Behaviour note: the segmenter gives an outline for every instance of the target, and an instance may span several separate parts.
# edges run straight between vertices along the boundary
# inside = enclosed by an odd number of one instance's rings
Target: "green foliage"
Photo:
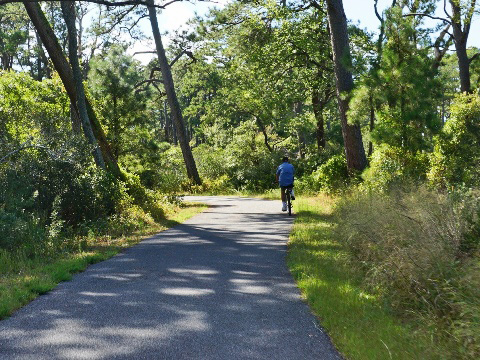
[[[344,155],[335,155],[330,158],[326,163],[322,165],[312,174],[318,186],[319,190],[331,193],[343,188],[348,182],[348,172],[347,168],[346,159]]]
[[[274,182],[274,176],[276,169],[281,162],[281,153],[270,153],[263,144],[262,135],[258,134],[256,130],[254,122],[246,122],[234,130],[234,135],[231,142],[225,150],[225,161],[227,173],[234,187],[238,189],[252,191],[259,191],[270,188]]]
[[[177,193],[183,189],[188,182],[182,153],[180,148],[169,144],[165,142],[160,143],[152,142],[155,150],[151,157],[147,154],[139,158],[138,154],[129,154],[123,157],[122,162],[127,170],[133,174],[138,174],[141,184],[147,188],[168,195]]]
[[[436,77],[432,60],[429,56],[428,49],[428,36],[419,30],[419,24],[410,17],[403,17],[401,6],[396,6],[388,11],[386,22],[386,40],[381,54],[376,54],[381,58],[381,62],[374,64],[371,71],[361,79],[360,84],[354,92],[350,112],[350,118],[367,124],[373,111],[375,118],[375,127],[370,135],[375,144],[387,144],[393,147],[402,148],[413,153],[423,150],[430,150],[432,136],[440,130],[441,124],[435,104],[439,103],[442,96],[441,91],[441,84]]]
[[[314,193],[323,192],[331,194],[344,190],[350,181],[347,168],[346,160],[344,155],[333,155],[316,169],[316,170],[309,174],[307,173],[296,182],[296,188],[299,193]]]
[[[390,146],[385,144],[375,149],[370,160],[370,166],[366,169],[362,175],[365,181],[366,186],[376,190],[386,190],[391,186],[403,184],[407,185],[413,183],[420,183],[425,180],[429,165],[427,154],[419,152],[415,154],[405,150],[406,149]]]
[[[4,153],[29,140],[37,144],[51,143],[60,147],[63,140],[67,141],[66,134],[69,130],[69,110],[67,97],[58,77],[40,82],[32,79],[29,75],[24,73],[4,72],[0,71],[0,151]]]
[[[137,177],[131,176],[128,183],[123,183],[104,171],[94,167],[91,158],[91,149],[82,138],[73,134],[70,123],[67,98],[60,85],[59,78],[37,82],[25,74],[2,72],[0,78],[0,127],[2,131],[0,137],[0,214],[0,248],[20,252],[28,257],[49,256],[83,247],[77,236],[86,236],[92,233],[110,232],[113,225],[126,231],[137,229],[164,218],[166,205],[163,197],[143,187]]]
[[[23,7],[19,4],[2,4],[0,8],[0,63],[2,71],[12,69],[15,57],[21,59],[24,51],[22,48],[27,41],[30,27],[28,21],[28,17]]]
[[[119,45],[112,45],[107,52],[91,60],[90,65],[91,69],[88,79],[90,91],[93,96],[99,118],[106,128],[107,138],[114,154],[117,158],[126,153],[139,150],[148,146],[148,139],[152,137],[151,132],[145,130],[151,130],[151,115],[147,111],[147,101],[151,95],[149,91],[135,92],[135,85],[143,79],[143,70],[138,62],[131,57],[125,54],[126,47]]]
[[[452,115],[445,125],[441,133],[435,140],[435,149],[431,156],[431,160],[432,166],[428,174],[428,178],[435,186],[444,187],[448,187],[458,185],[463,185],[468,187],[475,186],[480,186],[480,95],[458,95],[455,99],[450,111]]]

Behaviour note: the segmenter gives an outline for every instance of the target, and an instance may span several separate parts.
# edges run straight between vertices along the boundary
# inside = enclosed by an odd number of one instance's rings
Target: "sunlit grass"
[[[296,201],[296,217],[294,227],[290,237],[287,261],[290,269],[311,309],[319,318],[322,325],[327,331],[337,349],[348,359],[439,359],[438,353],[432,349],[431,342],[418,331],[414,331],[412,326],[404,323],[389,312],[387,307],[375,295],[366,293],[361,286],[361,279],[348,266],[347,255],[341,243],[336,238],[333,211],[334,200],[324,195],[316,198],[300,199]]]
[[[181,223],[194,215],[206,209],[206,205],[190,203],[174,212],[167,214],[166,219],[162,220],[155,225],[136,232],[127,236],[113,239],[107,236],[89,239],[84,250],[76,253],[64,254],[55,258],[48,258],[27,259],[18,254],[13,255],[6,252],[0,252],[0,264],[6,264],[0,267],[0,319],[7,317],[17,309],[23,306],[38,296],[52,290],[59,282],[71,280],[73,274],[84,270],[91,264],[106,260],[124,249],[137,243],[147,237]]]

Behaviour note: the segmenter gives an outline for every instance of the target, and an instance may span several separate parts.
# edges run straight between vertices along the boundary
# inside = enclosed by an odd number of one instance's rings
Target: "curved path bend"
[[[211,205],[208,210],[169,230],[160,233],[108,260],[91,266],[68,282],[62,283],[53,291],[36,299],[9,318],[0,322],[0,359],[33,359],[37,360],[68,359],[280,359],[341,359],[304,302],[285,264],[286,244],[293,219],[280,212],[280,202],[232,197],[189,197],[188,200],[205,202]]]

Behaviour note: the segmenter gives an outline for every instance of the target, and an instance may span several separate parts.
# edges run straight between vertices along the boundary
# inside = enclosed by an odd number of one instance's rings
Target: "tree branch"
[[[471,27],[471,23],[473,15],[475,10],[476,0],[471,0],[470,3],[470,7],[467,11],[466,16],[464,21],[464,25],[463,32],[467,34],[469,33]]]
[[[378,0],[375,0],[374,3],[374,8],[375,14],[378,19],[381,23],[382,25],[384,22],[383,16],[382,15],[381,17],[378,11]]]
[[[136,86],[133,87],[137,88],[144,84],[152,84],[157,82],[162,83],[163,83],[163,80],[161,79],[146,79],[148,80],[144,80],[134,85]]]
[[[446,6],[447,0],[444,0],[444,12],[451,21],[452,19],[452,18],[451,14],[448,13],[447,8],[447,4]]]
[[[449,24],[452,25],[452,23],[450,20],[443,18],[434,16],[424,13],[411,13],[403,15],[404,17],[411,16],[422,16],[430,18],[436,20],[440,20]]]
[[[152,4],[154,5],[149,5],[146,0],[123,0],[119,1],[97,0],[83,0],[86,2],[94,3],[111,7],[124,6],[133,5],[137,5],[151,6],[160,9],[164,9],[168,6],[176,2],[180,2],[184,0],[172,0],[160,5]],[[28,3],[36,2],[40,2],[37,0],[0,0],[0,5],[3,5],[9,3],[30,2]],[[68,0],[58,0],[59,2],[66,1],[70,1]]]
[[[138,54],[156,54],[156,51],[140,51],[138,52],[134,52],[133,55],[134,56]]]
[[[161,68],[159,67],[153,67],[151,70],[149,78],[152,79],[154,78],[154,75],[155,71],[160,71],[161,73]]]
[[[34,148],[36,149],[45,151],[50,157],[56,160],[61,160],[59,157],[47,147],[46,146],[31,144],[27,144],[29,145],[24,145],[17,149],[12,151],[4,156],[0,159],[0,164],[6,162],[6,159],[14,155],[19,152],[30,148]],[[63,162],[67,162],[69,161],[62,160]]]
[[[473,55],[473,56],[469,58],[469,64],[477,58],[480,57],[480,52]]]

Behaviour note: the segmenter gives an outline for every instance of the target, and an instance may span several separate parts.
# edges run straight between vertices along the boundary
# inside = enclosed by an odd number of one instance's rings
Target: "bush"
[[[440,194],[422,187],[414,191],[404,192],[399,190],[386,193],[373,191],[345,198],[339,205],[339,236],[343,238],[351,256],[352,265],[364,273],[366,287],[385,297],[394,309],[403,314],[415,314],[424,321],[431,321],[434,328],[440,328],[441,334],[433,334],[448,337],[451,332],[457,333],[459,347],[454,351],[461,352],[464,343],[468,343],[469,352],[478,356],[480,352],[480,340],[477,321],[480,316],[478,292],[479,266],[474,265],[479,263],[478,250],[478,240],[473,248],[468,236],[474,229],[478,229],[479,221],[475,216],[480,208],[480,198],[473,196]]]
[[[425,179],[429,164],[427,155],[423,153],[412,153],[404,149],[383,144],[376,149],[373,153],[370,160],[370,166],[364,172],[362,176],[365,181],[365,185],[373,189],[382,191],[387,190],[391,187],[397,187],[401,184],[407,185],[422,183]]]
[[[429,181],[436,186],[444,188],[462,184],[467,187],[480,186],[480,95],[467,95],[463,94],[456,97],[450,110],[452,115],[445,125],[440,135],[435,138],[435,148],[431,158],[432,166],[428,174]]]
[[[0,247],[9,250],[20,250],[30,257],[46,255],[78,246],[74,240],[77,235],[84,236],[92,232],[99,234],[108,232],[112,224],[122,225],[123,229],[141,227],[164,218],[166,204],[163,197],[153,191],[145,189],[140,183],[139,178],[132,175],[127,176],[127,183],[115,179],[112,175],[94,167],[83,168],[83,164],[53,159],[24,151],[16,160],[14,166],[5,166],[0,173]]]
[[[225,160],[225,150],[222,148],[218,148],[210,146],[206,144],[201,144],[193,149],[193,153],[197,166],[199,174],[202,179],[216,179],[221,177],[227,175],[227,164]]]
[[[202,185],[198,186],[199,185],[194,185],[189,188],[192,193],[208,193],[213,195],[230,193],[234,191],[230,181],[227,175],[223,175],[215,179],[202,178]]]
[[[256,125],[252,122],[246,122],[235,129],[233,138],[226,148],[224,161],[227,171],[227,175],[235,189],[260,192],[270,188],[275,184],[275,172],[281,161],[283,154],[279,152],[270,152],[265,145],[262,133],[258,134]]]
[[[0,249],[5,249],[9,251],[22,251],[30,255],[31,255],[38,251],[47,235],[43,224],[31,214],[23,214],[7,212],[0,208]]]
[[[141,184],[140,177],[136,175],[131,174],[127,174],[127,183],[126,185],[128,194],[132,197],[132,203],[142,208],[146,212],[150,214],[155,221],[158,221],[165,218],[165,212],[164,205],[162,202],[162,198],[159,193],[149,189],[147,189]]]
[[[305,175],[296,181],[296,188],[298,192],[305,193],[314,193],[322,191],[330,194],[338,192],[346,188],[346,186],[351,180],[348,175],[346,160],[344,155],[335,155],[331,157],[315,171],[309,175]]]

